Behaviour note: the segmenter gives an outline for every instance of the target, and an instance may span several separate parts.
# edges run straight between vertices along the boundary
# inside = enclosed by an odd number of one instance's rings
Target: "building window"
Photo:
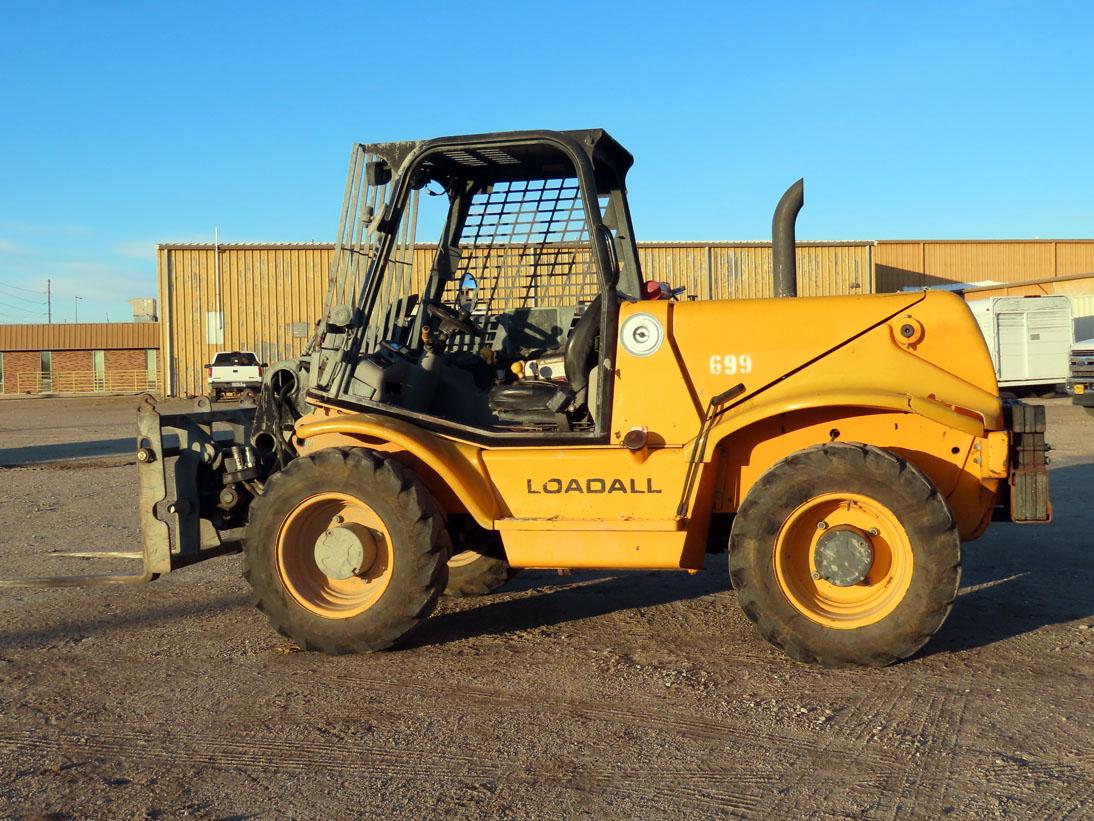
[[[147,380],[147,388],[154,391],[157,387],[158,378],[157,371],[157,349],[145,349]]]
[[[52,392],[52,351],[42,351],[40,354],[40,366],[39,385],[38,392]]]
[[[95,391],[104,391],[106,387],[105,372],[105,352],[102,350],[92,350],[93,376],[93,382],[92,389]]]

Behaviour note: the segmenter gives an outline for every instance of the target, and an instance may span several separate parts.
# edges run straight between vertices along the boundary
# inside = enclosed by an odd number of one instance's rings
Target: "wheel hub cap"
[[[848,587],[858,584],[867,578],[874,561],[874,552],[870,541],[855,529],[831,529],[818,539],[814,552],[814,563],[819,577],[838,587]]]
[[[314,554],[316,565],[328,577],[334,579],[347,579],[357,575],[371,567],[376,557],[376,547],[374,537],[364,528],[351,526],[333,526],[321,534],[315,543]]]

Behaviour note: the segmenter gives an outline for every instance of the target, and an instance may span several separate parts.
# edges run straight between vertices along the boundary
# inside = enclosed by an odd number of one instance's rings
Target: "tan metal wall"
[[[159,347],[160,337],[159,322],[136,323],[0,324],[0,352],[9,351],[115,350],[120,349],[154,349]]]
[[[928,287],[958,282],[975,282],[989,280],[1000,282],[1012,282],[1082,273],[1094,273],[1094,240],[993,240],[977,241],[910,240],[906,241],[877,241],[874,251],[876,288],[880,292],[898,291],[905,287]]]
[[[1073,302],[1081,296],[1094,296],[1094,273],[1087,275],[1064,275],[1036,280],[1019,281],[1012,284],[1003,284],[993,287],[983,286],[965,292],[968,299],[976,299],[1000,296],[1027,296],[1051,294],[1065,294],[1073,296]]]
[[[773,296],[771,243],[639,243],[639,254],[644,277],[687,287],[687,294],[703,299],[760,298]],[[869,293],[872,289],[871,242],[851,242],[847,243],[799,243],[797,250],[798,285],[800,295]]]
[[[204,393],[204,366],[218,350],[251,350],[267,363],[297,355],[303,348],[311,329],[321,314],[331,255],[330,245],[219,246],[219,253],[211,246],[159,246],[158,257],[162,334],[161,361],[165,390],[178,395]],[[209,334],[209,322],[217,322],[217,313],[223,313],[222,343]],[[294,339],[290,330],[292,323],[306,323],[308,334]]]

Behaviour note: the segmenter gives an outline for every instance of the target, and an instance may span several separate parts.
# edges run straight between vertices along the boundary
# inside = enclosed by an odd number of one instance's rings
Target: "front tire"
[[[448,552],[435,502],[407,467],[363,449],[327,450],[297,458],[267,481],[263,493],[252,502],[244,558],[244,576],[252,587],[252,603],[266,614],[273,627],[304,649],[334,654],[380,650],[397,643],[429,615],[447,581]]]
[[[733,524],[729,552],[730,574],[742,609],[764,637],[796,660],[830,666],[883,666],[912,655],[942,626],[956,596],[960,578],[960,539],[948,504],[928,477],[898,455],[867,445],[834,443],[804,449],[776,464],[760,478],[740,507]]]

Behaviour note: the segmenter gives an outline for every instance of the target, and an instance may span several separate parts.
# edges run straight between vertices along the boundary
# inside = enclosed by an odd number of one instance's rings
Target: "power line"
[[[46,292],[43,290],[39,290],[31,289],[20,286],[14,285],[10,283],[0,282],[0,286],[1,285],[18,290],[40,295]]]
[[[14,294],[4,294],[5,298],[18,300],[32,304],[45,306],[47,301],[45,298],[38,300],[33,300]],[[3,287],[4,283],[0,283],[0,287]],[[44,297],[45,292],[42,292]]]
[[[9,303],[0,302],[3,306],[39,321],[44,317],[47,323],[52,323],[51,286],[51,281],[47,278],[47,287],[43,292],[7,282],[0,281],[0,288],[9,289],[5,291],[0,290],[0,296],[8,300],[16,300],[27,305],[38,306],[36,311],[21,305],[13,305]],[[15,291],[31,294],[46,298],[34,300],[21,295]],[[4,316],[11,318],[11,314],[4,312],[0,312]],[[23,317],[14,317],[19,320]]]
[[[7,304],[9,303],[0,302],[0,307],[4,307],[10,310],[21,312],[33,316],[44,316],[46,311],[33,311],[29,309],[18,306]]]

